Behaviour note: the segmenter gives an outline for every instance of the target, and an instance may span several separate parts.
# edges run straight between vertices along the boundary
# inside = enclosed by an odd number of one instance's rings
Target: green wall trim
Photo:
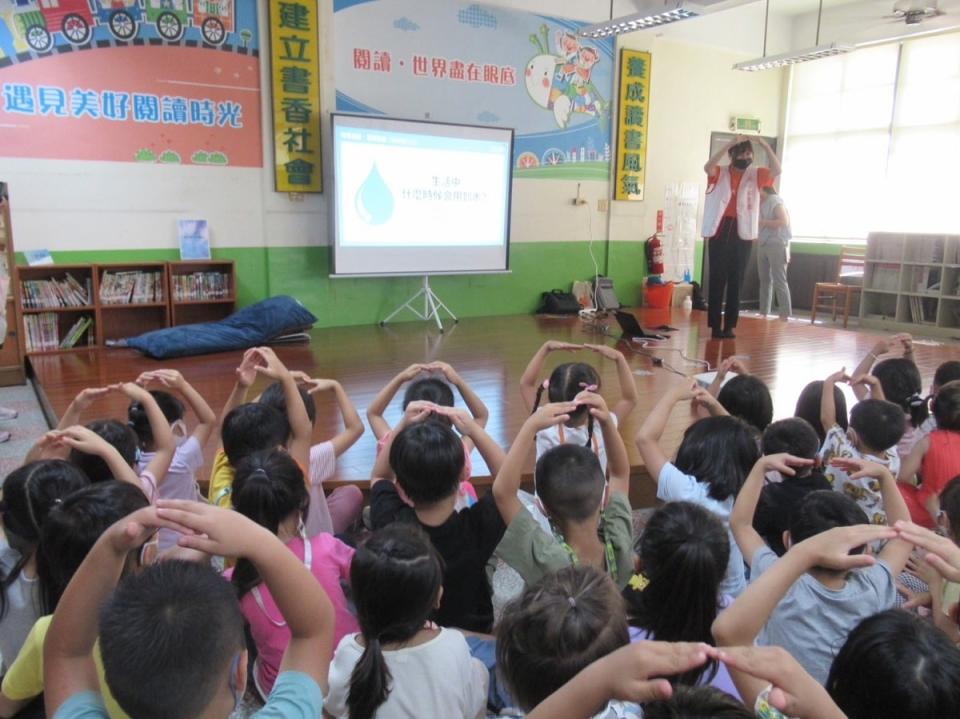
[[[443,276],[431,277],[431,288],[458,318],[531,313],[539,306],[541,292],[556,288],[568,290],[575,279],[589,280],[595,274],[591,248],[601,275],[606,265],[621,304],[639,307],[646,266],[643,241],[604,242],[513,243],[510,249],[510,274]],[[318,327],[375,324],[415,294],[421,285],[421,277],[367,278],[330,278],[330,248],[324,247],[292,247],[214,248],[214,259],[232,259],[236,262],[239,306],[248,305],[274,294],[288,294],[298,299],[318,317]],[[56,264],[171,261],[179,258],[177,249],[52,251]],[[792,245],[793,252],[809,254],[839,254],[839,245],[798,242]],[[696,241],[694,279],[702,278],[702,240]],[[416,320],[412,313],[403,312],[394,321]],[[26,264],[22,255],[18,253],[17,264]]]

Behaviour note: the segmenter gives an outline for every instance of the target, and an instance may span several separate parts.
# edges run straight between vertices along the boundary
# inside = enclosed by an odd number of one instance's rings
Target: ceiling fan
[[[938,0],[896,0],[891,14],[883,16],[884,19],[896,22],[902,22],[907,25],[917,25],[925,20],[947,14],[938,7]]]

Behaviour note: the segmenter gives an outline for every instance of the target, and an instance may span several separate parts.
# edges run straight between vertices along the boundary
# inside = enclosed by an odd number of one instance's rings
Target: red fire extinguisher
[[[645,251],[648,267],[649,274],[658,275],[663,274],[664,268],[662,242],[656,233],[645,241]]]

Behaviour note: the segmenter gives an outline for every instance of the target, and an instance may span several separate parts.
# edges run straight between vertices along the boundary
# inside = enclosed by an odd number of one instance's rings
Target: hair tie
[[[576,602],[575,598],[571,596],[570,595],[567,599],[568,603],[571,608],[575,609],[577,605]]]
[[[919,393],[915,393],[907,398],[907,402],[911,408],[915,408],[920,407],[925,403],[925,399],[921,397]]]
[[[270,479],[269,478],[265,470],[261,467],[258,467],[251,471],[250,476],[251,478],[255,476],[261,476],[266,479]]]
[[[127,425],[129,427],[134,428],[135,426],[135,422],[132,420],[128,420]]]
[[[598,389],[598,384],[589,384],[582,382],[578,386],[585,391],[594,392]]]
[[[54,505],[58,505],[62,504],[63,500],[62,498],[58,497],[57,497],[53,499],[52,504]]]
[[[545,379],[541,385],[543,390],[548,390],[549,388],[549,379]]]

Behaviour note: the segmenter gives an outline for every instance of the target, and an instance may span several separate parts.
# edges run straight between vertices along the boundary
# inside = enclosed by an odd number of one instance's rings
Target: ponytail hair
[[[628,613],[631,624],[648,632],[650,639],[671,642],[703,642],[714,645],[711,627],[719,612],[720,587],[728,565],[730,550],[728,535],[721,521],[713,514],[699,505],[687,502],[671,502],[658,509],[650,519],[644,532],[635,545],[635,552],[641,558],[643,573],[649,582],[642,591],[628,592]],[[689,684],[712,680],[717,670],[716,662],[712,661],[679,677],[678,683]]]
[[[581,392],[588,388],[599,389],[600,385],[600,377],[595,368],[587,363],[565,363],[556,367],[551,374],[549,379],[538,387],[532,414],[539,407],[544,390],[547,390],[549,402],[570,402]],[[570,415],[570,423],[577,423],[587,416],[587,438],[585,446],[590,447],[594,429],[594,417],[589,412],[589,407],[584,405],[575,409]]]
[[[58,459],[31,462],[18,468],[8,474],[3,483],[3,498],[0,504],[4,532],[8,545],[20,554],[20,559],[6,574],[0,577],[0,621],[5,616],[7,608],[7,590],[17,578],[26,564],[37,551],[43,526],[51,510],[73,493],[89,485],[89,480],[83,472],[69,462]]]
[[[907,358],[891,358],[877,363],[874,367],[872,373],[880,382],[886,400],[898,405],[910,418],[911,427],[917,428],[929,417],[928,399],[922,396],[922,381],[920,373],[915,363]]]
[[[303,472],[292,457],[279,448],[252,453],[237,464],[231,499],[235,510],[276,535],[282,522],[295,512],[305,515],[309,508],[309,495],[305,486]],[[240,598],[263,581],[254,564],[246,558],[239,558],[231,579]]]
[[[146,410],[139,401],[132,401],[128,408],[128,424],[137,436],[141,447],[152,445],[154,441],[153,433]],[[154,390],[149,392],[155,400],[168,423],[172,423],[183,418],[185,411],[183,403],[176,396],[161,390]]]
[[[351,565],[351,585],[354,592],[358,620],[365,644],[364,650],[351,675],[347,700],[349,719],[372,719],[379,708],[388,698],[392,678],[382,651],[383,644],[408,641],[420,631],[431,614],[439,596],[443,573],[442,561],[430,541],[417,526],[395,523],[375,532],[358,548]]]

